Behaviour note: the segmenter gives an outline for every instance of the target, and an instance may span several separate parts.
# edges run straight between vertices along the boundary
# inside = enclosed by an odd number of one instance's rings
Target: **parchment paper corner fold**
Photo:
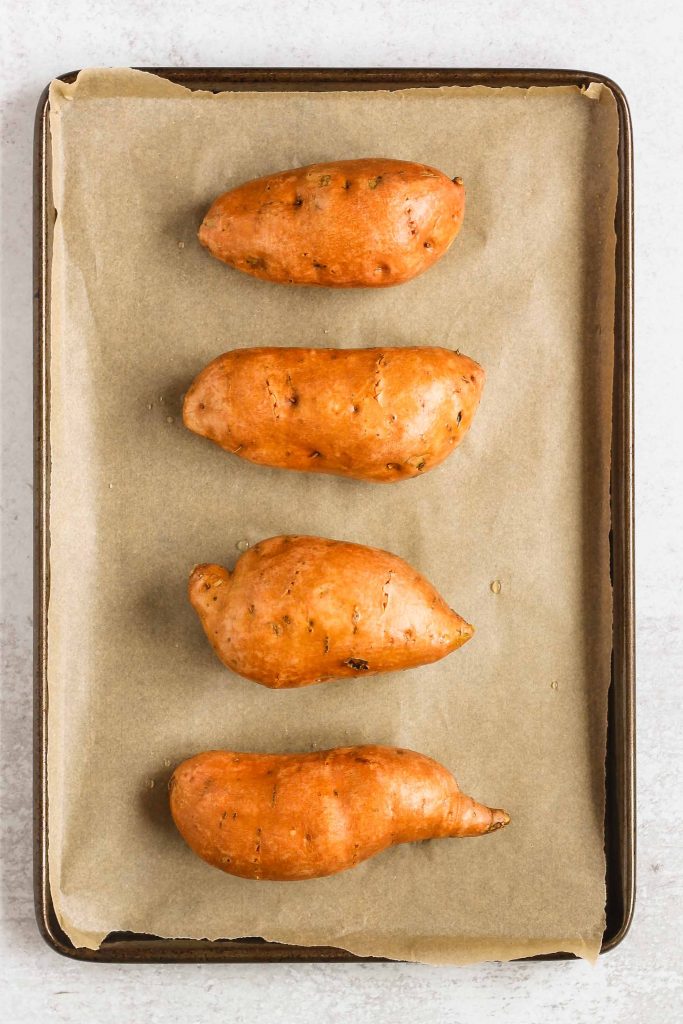
[[[259,935],[278,941],[339,946],[352,952],[436,963],[461,963],[564,950],[595,959],[604,927],[604,761],[611,636],[608,530],[618,121],[609,89],[419,89],[389,92],[195,94],[147,74],[117,69],[85,71],[73,86],[53,82],[50,99],[56,225],[53,257],[50,417],[51,438],[48,770],[50,886],[59,921],[74,943],[95,948],[110,930],[209,938]],[[447,462],[423,478],[388,487],[267,470],[233,459],[181,427],[180,397],[198,370],[222,350],[256,344],[308,345],[439,344],[463,350],[487,367],[485,396],[469,437]],[[469,793],[512,814],[512,825],[490,838],[400,846],[342,875],[304,883],[254,883],[224,875],[196,859],[172,829],[164,785],[175,763],[200,749],[303,750],[356,742],[388,742],[418,749],[446,763]],[[445,661],[415,671],[276,694],[230,675],[210,653],[184,594],[188,571],[200,560],[235,564],[237,542],[288,532],[319,534],[384,547],[413,562],[478,629],[474,641]],[[200,216],[217,193],[252,177],[312,161],[375,154],[417,160],[463,176],[468,191],[465,225],[449,254],[428,273],[405,286],[373,292],[283,288],[250,279],[211,260],[195,240]]]

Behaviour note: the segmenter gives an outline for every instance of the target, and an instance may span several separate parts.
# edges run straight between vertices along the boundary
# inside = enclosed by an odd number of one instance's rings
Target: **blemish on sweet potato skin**
[[[357,658],[349,658],[343,663],[353,670],[359,672],[369,671],[369,663],[365,659]]]

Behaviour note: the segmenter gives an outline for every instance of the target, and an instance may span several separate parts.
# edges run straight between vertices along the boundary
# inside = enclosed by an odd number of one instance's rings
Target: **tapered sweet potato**
[[[281,468],[348,476],[378,482],[392,482],[425,473],[445,459],[468,431],[479,402],[485,375],[483,369],[468,357],[439,347],[348,349],[264,348],[234,350],[215,359],[197,376],[184,399],[183,418],[188,428],[249,461]]]
[[[435,838],[478,836],[503,828],[510,820],[505,810],[487,808],[462,793],[451,773],[434,760],[413,751],[381,746],[356,746],[306,754],[272,755],[213,751],[196,755],[177,767],[170,781],[170,805],[175,824],[188,845],[204,860],[226,872],[246,878],[286,881],[326,876],[348,869],[393,845]]]
[[[250,181],[220,196],[210,207],[199,230],[199,240],[218,259],[253,276],[272,282],[335,287],[382,287],[403,283],[428,269],[446,252],[461,227],[464,213],[463,181],[421,164],[381,158],[370,158],[309,165]]]
[[[475,630],[447,605],[430,583],[403,560],[388,552],[355,544],[305,536],[281,536],[262,541],[239,558],[233,573],[216,564],[198,565],[189,580],[189,598],[216,653],[225,665],[240,675],[272,688],[298,687],[342,677],[357,676],[403,669],[436,661],[465,644]]]

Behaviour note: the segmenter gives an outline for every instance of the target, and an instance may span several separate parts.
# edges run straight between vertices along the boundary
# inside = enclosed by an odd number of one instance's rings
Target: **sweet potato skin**
[[[480,400],[485,377],[484,369],[465,355],[438,347],[411,347],[352,349],[326,349],[261,347],[230,351],[218,357],[197,376],[185,396],[182,416],[186,427],[242,458],[258,464],[293,470],[333,474],[387,484],[423,474],[439,464],[458,446],[471,424]]]
[[[410,668],[439,660],[465,643],[473,634],[474,628],[452,610],[426,579],[396,555],[371,547],[314,537],[284,536],[263,540],[239,558],[232,574],[218,564],[197,565],[189,579],[189,597],[215,653],[227,667],[242,676],[272,688],[293,688],[336,679]]]
[[[176,826],[191,849],[205,861],[233,875],[251,879],[290,881],[326,876],[348,869],[393,845],[427,839],[484,835],[505,826],[510,820],[505,811],[485,807],[462,793],[452,775],[439,763],[419,753],[398,748],[369,745],[333,749],[317,753],[277,755],[213,751],[199,754],[177,766],[170,782],[170,807]]]
[[[385,287],[402,283],[427,270],[447,251],[462,225],[465,195],[462,181],[422,164],[382,158],[367,158],[309,165],[252,180],[218,197],[207,212],[197,237],[214,257],[254,277],[277,283],[335,287]]]

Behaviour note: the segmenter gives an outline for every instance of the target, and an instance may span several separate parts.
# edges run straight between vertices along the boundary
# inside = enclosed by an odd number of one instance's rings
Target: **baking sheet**
[[[608,89],[428,89],[403,92],[197,95],[150,75],[121,71],[82,74],[75,88],[56,82],[51,95],[55,204],[52,330],[48,772],[51,891],[60,922],[74,943],[95,946],[110,929],[204,938],[259,934],[278,941],[336,945],[361,953],[447,963],[563,950],[595,957],[604,925],[604,743],[612,625],[608,565],[609,467],[617,122],[614,100]],[[182,429],[179,397],[198,368],[220,351],[242,344],[420,344],[457,346],[486,365],[489,379],[478,419],[464,446],[430,476],[391,487],[270,471],[235,460]],[[291,751],[367,740],[412,746],[444,761],[473,796],[511,810],[513,825],[484,841],[401,846],[338,878],[286,885],[251,883],[221,875],[195,859],[175,835],[166,810],[165,782],[173,763],[208,746]],[[235,561],[235,543],[281,532],[318,533],[387,547],[414,562],[479,630],[474,642],[441,664],[399,675],[276,695],[232,676],[213,659],[185,598],[185,575],[197,560]],[[451,253],[422,279],[379,293],[284,289],[251,280],[212,261],[195,242],[196,223],[215,194],[246,178],[299,163],[370,153],[422,160],[463,176],[469,193],[465,226]]]

